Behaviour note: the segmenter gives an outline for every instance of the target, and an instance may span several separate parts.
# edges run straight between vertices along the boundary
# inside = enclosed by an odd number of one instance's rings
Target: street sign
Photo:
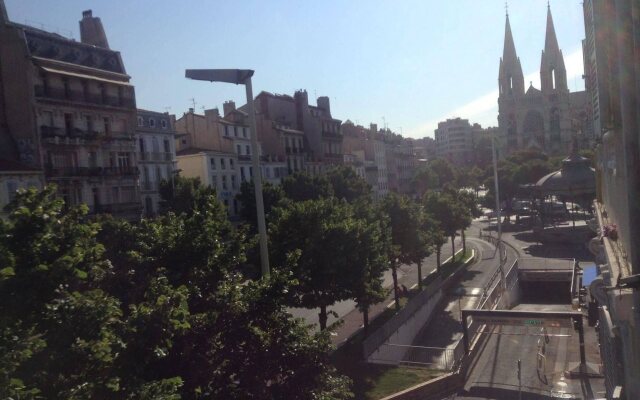
[[[552,318],[536,318],[514,317],[506,317],[486,316],[474,315],[472,318],[477,322],[490,325],[507,325],[514,326],[535,327],[558,328],[572,328],[573,326],[570,318],[562,319]]]

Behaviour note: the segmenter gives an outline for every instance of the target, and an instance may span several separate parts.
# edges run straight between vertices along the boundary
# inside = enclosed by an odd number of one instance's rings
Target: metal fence
[[[450,371],[456,367],[458,362],[462,357],[464,350],[458,343],[452,347],[446,348],[406,345],[385,343],[379,347],[378,351],[370,359],[370,361],[378,363],[400,364],[446,371]]]

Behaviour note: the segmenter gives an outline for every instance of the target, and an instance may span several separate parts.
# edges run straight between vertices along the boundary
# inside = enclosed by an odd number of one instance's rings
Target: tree
[[[456,174],[454,167],[447,160],[438,158],[428,162],[427,167],[432,170],[434,174],[437,178],[437,188],[442,189],[446,186],[454,183]]]
[[[202,185],[199,178],[190,178],[177,176],[171,181],[164,180],[160,182],[159,193],[161,197],[160,207],[163,214],[170,211],[177,214],[184,213],[190,214],[197,205],[206,199],[213,199],[213,201],[218,201],[215,197],[215,189]]]
[[[466,254],[466,241],[465,230],[471,226],[472,219],[480,217],[482,214],[477,205],[475,197],[472,193],[464,190],[459,190],[455,193],[457,201],[461,208],[459,211],[459,224],[458,229],[460,229],[463,246],[463,254]]]
[[[363,234],[360,246],[353,250],[359,252],[360,264],[356,265],[360,270],[357,274],[358,278],[353,289],[353,296],[358,308],[363,315],[364,329],[367,333],[369,326],[369,307],[386,299],[387,293],[383,286],[383,274],[389,267],[389,256],[391,245],[388,219],[379,209],[372,206],[368,200],[360,200],[355,206],[355,217],[359,219],[363,225]]]
[[[103,248],[96,241],[98,225],[92,222],[85,223],[86,205],[66,210],[63,201],[55,198],[57,188],[49,186],[39,193],[34,189],[19,192],[13,203],[8,206],[9,220],[0,220],[0,259],[3,265],[0,274],[0,398],[114,398],[118,396],[120,376],[117,370],[117,356],[125,347],[121,334],[122,313],[117,300],[100,288],[101,281],[109,271],[109,265],[103,258]]]
[[[297,172],[282,181],[282,188],[289,199],[293,201],[297,201],[314,200],[322,198],[327,198],[333,196],[333,192],[330,182],[323,176],[312,176],[305,172]]]
[[[426,191],[434,189],[438,187],[438,177],[432,169],[427,166],[421,166],[415,173],[412,180],[412,186],[414,187],[415,193],[419,196],[423,196]]]
[[[332,199],[320,199],[291,203],[287,208],[277,208],[269,230],[271,259],[275,265],[283,266],[290,265],[294,277],[299,283],[294,287],[290,300],[292,305],[311,309],[320,308],[319,319],[320,329],[325,330],[327,321],[327,308],[336,302],[351,298],[352,290],[359,278],[359,271],[356,266],[363,265],[362,254],[356,249],[363,244],[364,226],[362,222],[355,219],[353,209],[347,203]]]
[[[449,192],[443,192],[439,193],[433,192],[428,192],[424,200],[425,208],[427,212],[431,214],[438,223],[439,228],[443,231],[445,236],[450,237],[452,249],[452,256],[455,256],[455,246],[454,242],[457,229],[461,225],[462,209],[456,197]]]
[[[421,254],[420,246],[422,246],[418,208],[408,198],[390,192],[382,201],[380,205],[383,211],[388,217],[390,222],[392,250],[389,257],[391,263],[392,275],[394,283],[394,294],[396,303],[396,310],[400,309],[397,276],[397,269],[400,264],[405,264],[410,263],[416,260],[417,254]]]
[[[364,179],[357,175],[353,168],[346,166],[338,166],[330,169],[326,172],[325,177],[328,181],[332,189],[334,196],[339,199],[343,199],[350,203],[352,203],[357,200],[367,198],[371,195],[371,187]]]
[[[255,192],[253,182],[246,181],[241,184],[240,191],[236,198],[241,204],[240,214],[243,220],[250,224],[253,227],[254,233],[257,229],[257,214]],[[265,214],[265,218],[267,221],[273,208],[279,205],[285,198],[285,193],[280,185],[274,185],[268,182],[265,182],[262,187],[264,208]]]
[[[244,256],[245,238],[228,223],[224,208],[211,193],[195,203],[190,213],[169,214],[134,224],[108,217],[95,221],[86,221],[86,206],[65,210],[63,201],[55,199],[55,187],[39,193],[34,190],[19,194],[10,208],[8,221],[0,221],[0,398],[129,399],[180,399],[223,398],[227,399],[316,398],[346,399],[351,397],[346,379],[338,375],[328,363],[330,341],[326,334],[313,335],[300,321],[292,320],[282,305],[294,282],[290,276],[274,271],[271,278],[254,282],[248,281],[237,269]]]

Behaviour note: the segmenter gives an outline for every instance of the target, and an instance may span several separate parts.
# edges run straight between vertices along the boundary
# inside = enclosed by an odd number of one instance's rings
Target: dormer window
[[[137,126],[140,127],[144,126],[144,121],[143,117],[139,116],[137,118]]]
[[[149,119],[149,126],[150,128],[154,128],[156,127],[155,120],[156,119],[150,118]]]
[[[167,129],[167,121],[163,119],[162,121],[161,119],[161,125],[162,129]]]

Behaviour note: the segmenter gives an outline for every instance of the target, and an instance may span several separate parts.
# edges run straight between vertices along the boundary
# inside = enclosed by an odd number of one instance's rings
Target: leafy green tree
[[[215,189],[208,186],[203,186],[199,178],[191,178],[176,176],[172,181],[164,180],[160,182],[159,193],[161,197],[160,207],[162,212],[165,213],[170,211],[176,214],[186,213],[191,214],[196,205],[209,198],[213,195],[214,202],[218,200],[215,197]]]
[[[445,192],[428,192],[424,200],[425,208],[427,212],[431,214],[438,223],[439,228],[443,231],[445,236],[450,237],[452,250],[452,255],[455,255],[455,245],[454,243],[456,232],[462,224],[462,220],[464,217],[464,211],[457,199],[450,191]]]
[[[257,216],[255,192],[253,182],[246,181],[241,184],[240,191],[236,198],[240,202],[241,206],[240,215],[244,221],[248,223],[252,226],[256,232],[257,228]],[[267,222],[271,212],[274,207],[280,205],[285,199],[285,193],[280,185],[274,185],[268,182],[264,182],[262,187],[265,216]]]
[[[347,203],[332,199],[319,199],[291,203],[287,208],[278,208],[269,230],[271,259],[274,264],[281,266],[292,265],[293,276],[299,283],[294,287],[290,300],[292,305],[311,309],[320,308],[319,323],[321,330],[326,329],[327,317],[327,308],[336,302],[352,298],[353,289],[360,277],[358,267],[366,263],[361,252],[357,251],[363,244],[366,229],[366,224],[354,217],[353,209]]]
[[[65,210],[63,201],[56,198],[56,188],[50,185],[40,192],[33,189],[19,192],[13,203],[8,206],[9,218],[0,222],[0,258],[3,262],[0,272],[0,398],[57,398],[74,399],[97,398],[117,398],[121,377],[117,370],[117,355],[126,348],[121,335],[123,313],[117,300],[100,288],[101,281],[109,272],[109,265],[103,258],[103,247],[96,242],[97,224],[84,221],[87,211],[86,206]]]
[[[397,275],[397,269],[399,265],[413,263],[422,253],[424,243],[420,228],[419,211],[418,207],[406,197],[398,195],[394,193],[390,193],[381,202],[380,206],[383,211],[388,217],[390,221],[392,250],[389,257],[391,262],[392,275],[394,283],[394,289],[398,288]],[[398,290],[394,290],[396,309],[400,309]]]
[[[438,178],[436,174],[432,169],[427,166],[421,166],[415,173],[412,179],[412,185],[416,194],[422,197],[427,190],[432,190],[438,188],[439,183]]]
[[[275,271],[271,278],[255,282],[247,281],[237,270],[244,257],[245,238],[227,222],[225,210],[212,194],[194,202],[192,212],[167,215],[133,224],[108,217],[95,221],[86,221],[86,206],[65,210],[63,202],[55,198],[55,187],[39,192],[32,190],[20,194],[9,208],[9,218],[0,222],[0,397],[28,399],[44,398],[87,399],[199,399],[204,398],[255,399],[290,398],[344,399],[351,398],[346,379],[336,374],[328,362],[329,340],[327,335],[314,335],[299,321],[291,319],[283,307],[283,301],[294,282],[289,276]]]
[[[432,160],[428,162],[427,167],[432,170],[434,174],[437,178],[437,183],[436,187],[439,189],[444,189],[446,185],[451,185],[455,182],[456,172],[454,167],[447,160],[438,158]]]
[[[355,251],[359,252],[360,263],[354,266],[361,270],[357,273],[358,278],[353,289],[353,296],[358,308],[363,316],[364,331],[368,331],[369,325],[369,310],[371,306],[385,300],[388,291],[383,288],[383,274],[389,267],[389,256],[391,245],[391,235],[387,216],[383,214],[367,200],[361,200],[354,205],[355,211],[355,216],[363,226],[361,243]]]
[[[332,189],[334,196],[339,199],[343,199],[350,203],[352,203],[357,200],[367,198],[371,195],[371,187],[364,179],[357,175],[353,168],[346,166],[338,166],[330,169],[326,172],[325,177],[328,181]]]
[[[282,181],[282,188],[289,199],[293,201],[300,201],[313,200],[330,197],[334,194],[330,182],[323,176],[313,176],[305,172],[297,172]]]

